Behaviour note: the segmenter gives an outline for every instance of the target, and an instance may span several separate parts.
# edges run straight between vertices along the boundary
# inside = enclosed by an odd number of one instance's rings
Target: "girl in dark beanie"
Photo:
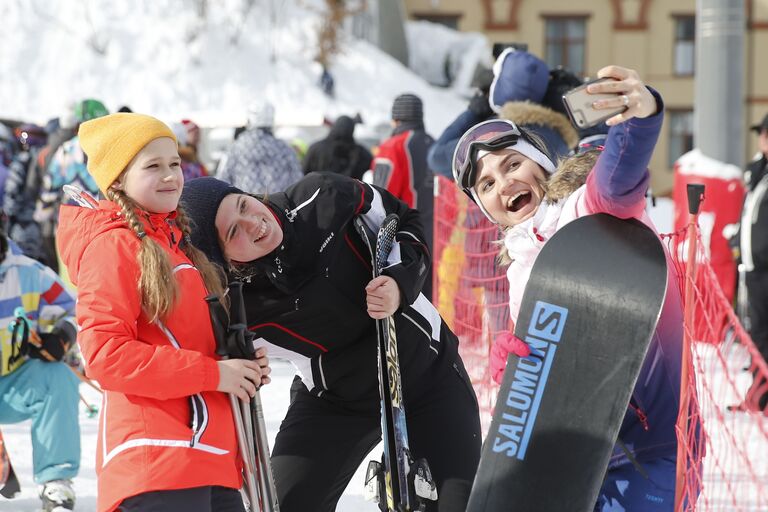
[[[212,177],[200,178],[186,183],[181,200],[193,223],[192,243],[227,270],[230,278],[242,280],[249,327],[271,356],[290,359],[298,371],[292,387],[292,403],[278,433],[271,456],[281,511],[333,511],[350,478],[380,439],[380,405],[378,388],[375,320],[395,314],[410,445],[414,459],[427,458],[438,488],[439,504],[428,501],[427,510],[464,511],[478,462],[481,439],[476,398],[458,352],[458,341],[430,302],[420,292],[430,264],[418,213],[384,190],[347,177],[326,173],[311,173],[286,191],[263,197],[250,195]],[[401,222],[393,254],[398,260],[372,281],[370,257],[352,222],[359,215],[375,233],[388,213],[398,213]]]

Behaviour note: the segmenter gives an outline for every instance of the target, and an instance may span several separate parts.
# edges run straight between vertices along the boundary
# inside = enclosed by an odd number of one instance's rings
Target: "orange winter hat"
[[[155,139],[167,136],[177,142],[173,131],[164,123],[154,117],[135,113],[115,113],[85,122],[80,125],[78,133],[80,145],[87,156],[87,169],[94,179],[102,193],[116,180],[138,152]]]

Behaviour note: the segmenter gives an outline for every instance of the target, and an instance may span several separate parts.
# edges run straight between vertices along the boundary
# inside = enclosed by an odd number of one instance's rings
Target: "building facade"
[[[693,108],[695,65],[695,30],[696,0],[583,0],[578,2],[563,0],[404,0],[408,18],[438,22],[465,31],[483,32],[492,43],[525,43],[530,51],[543,59],[551,66],[563,65],[587,78],[594,77],[598,69],[608,64],[617,64],[637,70],[642,78],[662,93],[668,111],[662,133],[651,163],[652,185],[655,195],[671,194],[674,161],[693,146]],[[768,71],[760,59],[766,55],[761,49],[768,48],[768,0],[745,0],[747,26],[744,39],[745,77],[745,106],[743,114],[745,126],[757,124],[768,111]],[[757,138],[753,132],[747,132],[744,148],[744,161],[750,160],[757,150]]]

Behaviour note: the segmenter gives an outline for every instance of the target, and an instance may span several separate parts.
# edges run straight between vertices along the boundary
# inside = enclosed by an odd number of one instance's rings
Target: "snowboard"
[[[635,219],[621,220],[606,214],[596,214],[577,219],[560,229],[545,245],[535,261],[524,294],[514,334],[528,343],[532,354],[522,359],[510,353],[466,511],[546,511],[592,512],[643,360],[660,315],[667,287],[667,267],[664,249],[654,231]]]
[[[0,430],[0,494],[6,498],[11,499],[21,490],[19,481],[12,467],[9,455],[6,449],[4,439]]]

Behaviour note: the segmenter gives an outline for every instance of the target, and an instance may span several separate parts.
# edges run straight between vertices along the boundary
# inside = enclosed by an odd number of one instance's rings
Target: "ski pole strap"
[[[649,479],[649,475],[639,463],[634,455],[630,451],[624,443],[619,439],[617,439],[616,443],[621,449],[635,468],[645,479]]]

